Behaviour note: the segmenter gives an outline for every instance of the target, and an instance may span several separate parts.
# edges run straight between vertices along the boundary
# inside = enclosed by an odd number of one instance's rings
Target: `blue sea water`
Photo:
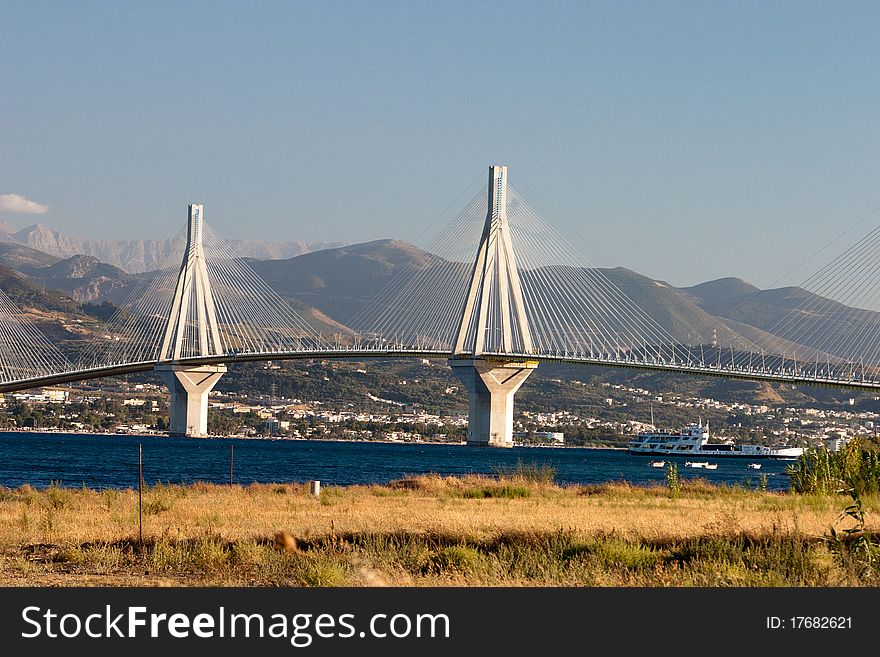
[[[624,480],[634,484],[664,483],[666,470],[650,467],[650,458],[610,449],[523,447],[497,449],[425,443],[406,444],[308,440],[279,440],[224,438],[209,439],[48,433],[0,432],[0,486],[15,487],[26,483],[42,488],[54,481],[58,485],[97,488],[128,488],[137,486],[138,445],[143,445],[144,479],[147,483],[229,482],[230,457],[233,453],[233,479],[236,483],[301,482],[316,478],[326,485],[380,484],[409,475],[435,473],[444,475],[481,474],[493,475],[517,468],[518,464],[553,467],[558,484],[593,484]],[[767,475],[767,486],[771,491],[788,489],[787,461],[763,460],[760,471],[747,468],[748,459],[717,459],[718,470],[686,469],[683,458],[677,460],[680,479],[700,477],[714,483],[738,484],[757,487],[761,475]]]
[[[607,449],[516,447],[511,449],[474,448],[460,445],[371,443],[315,440],[199,439],[161,437],[10,432],[0,434],[0,486],[15,487],[27,483],[40,488],[55,483],[69,487],[126,488],[138,486],[138,444],[143,446],[144,481],[149,484],[206,482],[225,483],[229,482],[230,454],[234,451],[233,476],[235,483],[303,482],[314,478],[326,485],[385,483],[409,475],[436,473],[444,475],[493,474],[516,468],[520,464],[552,467],[558,484],[594,484],[624,480],[634,484],[665,483],[665,469],[650,467],[650,457],[630,455],[624,451]],[[739,484],[757,488],[761,475],[767,475],[768,490],[786,490],[789,484],[785,461],[763,460],[761,470],[751,470],[744,459],[717,459],[718,470],[686,469],[683,458],[677,460],[680,479],[699,477],[714,483]]]

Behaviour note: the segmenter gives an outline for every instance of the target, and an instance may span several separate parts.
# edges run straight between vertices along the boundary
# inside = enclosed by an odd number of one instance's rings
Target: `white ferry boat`
[[[803,447],[771,447],[760,445],[735,444],[731,438],[719,442],[709,443],[709,428],[701,423],[686,428],[677,433],[661,431],[655,431],[639,433],[628,445],[628,453],[633,454],[660,455],[668,456],[737,457],[756,459],[765,458],[796,459],[803,454]]]

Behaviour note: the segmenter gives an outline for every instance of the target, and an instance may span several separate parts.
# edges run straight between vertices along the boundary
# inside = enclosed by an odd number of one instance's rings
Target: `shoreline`
[[[116,437],[168,438],[192,440],[244,440],[313,442],[318,443],[326,442],[372,444],[411,445],[467,446],[467,442],[421,441],[407,441],[380,439],[371,440],[360,438],[355,439],[273,436],[251,436],[235,435],[231,436],[213,435],[202,437],[171,436],[166,433],[131,433],[83,431],[51,429],[11,428],[0,430],[0,434],[25,434]],[[531,448],[540,449],[560,449],[575,450],[580,449],[626,451],[627,447],[622,447],[595,445],[561,445],[543,444],[528,445],[515,443],[511,448],[495,448],[500,449]]]

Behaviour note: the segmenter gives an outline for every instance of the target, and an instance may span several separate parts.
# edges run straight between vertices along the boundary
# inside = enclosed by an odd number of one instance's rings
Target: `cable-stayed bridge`
[[[513,396],[541,361],[665,371],[769,382],[833,386],[857,389],[880,389],[880,313],[872,311],[880,285],[880,227],[816,273],[805,285],[812,293],[760,328],[721,321],[710,339],[682,340],[686,327],[670,328],[670,321],[652,315],[586,260],[508,183],[507,166],[490,166],[488,183],[435,238],[417,264],[404,268],[342,330],[330,335],[268,286],[206,222],[202,205],[191,204],[179,251],[168,255],[168,266],[143,280],[101,332],[75,358],[64,354],[0,291],[0,393],[155,369],[171,390],[171,434],[204,435],[207,431],[208,394],[231,363],[267,360],[417,357],[446,359],[469,393],[468,443],[499,446],[512,445]]]

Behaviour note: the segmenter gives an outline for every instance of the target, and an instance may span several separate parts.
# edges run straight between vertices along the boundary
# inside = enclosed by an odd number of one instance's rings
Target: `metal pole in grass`
[[[233,477],[234,455],[234,445],[230,444],[230,458],[229,481],[229,485],[232,486],[233,484]]]
[[[143,483],[143,471],[142,448],[142,444],[139,444],[139,476],[138,480],[139,510],[139,548],[143,550],[143,528],[142,515],[143,507],[142,503]]]

